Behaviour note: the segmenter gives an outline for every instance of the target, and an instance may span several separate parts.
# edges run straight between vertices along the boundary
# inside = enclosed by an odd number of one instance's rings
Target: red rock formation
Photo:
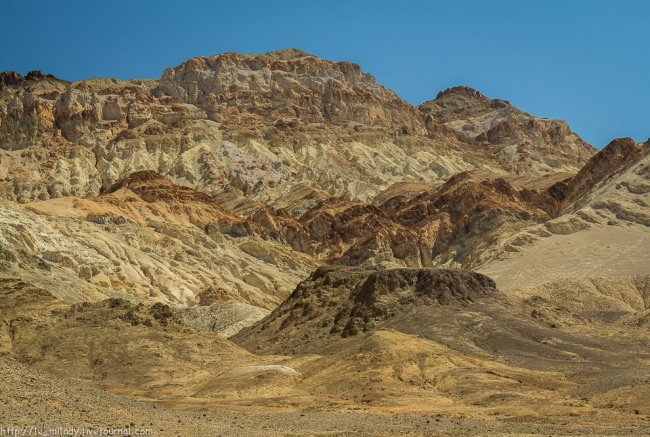
[[[413,197],[401,196],[390,199],[380,207],[361,202],[339,201],[325,202],[296,219],[279,218],[266,211],[258,213],[251,218],[258,226],[270,228],[296,249],[312,254],[325,261],[356,265],[370,261],[375,262],[400,260],[409,266],[424,266],[451,261],[463,263],[478,244],[488,239],[502,227],[508,225],[520,226],[527,223],[540,222],[549,218],[548,213],[535,204],[527,190],[514,188],[502,179],[492,180],[482,179],[471,173],[465,172],[453,177],[441,187]]]

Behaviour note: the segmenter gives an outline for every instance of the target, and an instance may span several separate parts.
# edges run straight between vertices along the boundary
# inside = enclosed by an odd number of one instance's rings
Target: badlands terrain
[[[326,61],[293,48],[259,55],[226,54],[191,59],[151,80],[91,79],[72,83],[40,72],[0,74],[0,427],[144,428],[158,435],[391,435],[536,434],[648,435],[650,427],[650,144],[620,137],[599,150],[586,143],[562,121],[540,118],[467,87],[450,87],[418,107],[408,104],[353,63]]]

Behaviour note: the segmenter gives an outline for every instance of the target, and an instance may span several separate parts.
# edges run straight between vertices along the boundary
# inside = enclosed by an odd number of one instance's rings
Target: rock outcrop
[[[557,171],[561,170],[576,171],[576,163],[583,163],[595,153],[595,149],[582,140],[579,136],[572,132],[566,122],[535,117],[520,110],[504,100],[488,98],[478,91],[468,87],[461,86],[447,89],[439,93],[436,98],[419,106],[420,111],[452,130],[474,147],[482,149],[499,162],[500,166],[518,174],[528,174],[537,170]]]
[[[279,350],[295,348],[311,351],[318,344],[324,346],[336,340],[379,329],[392,319],[398,319],[415,307],[422,308],[449,305],[468,305],[497,293],[494,282],[484,275],[456,270],[434,269],[387,269],[372,270],[355,267],[323,267],[312,273],[309,278],[299,284],[292,294],[276,309],[264,319],[234,336],[233,340],[253,350]],[[304,335],[295,335],[298,330]]]
[[[614,140],[592,157],[576,175],[564,181],[555,184],[548,189],[548,194],[559,202],[557,207],[560,212],[573,203],[584,197],[606,183],[610,180],[641,160],[650,153],[650,142],[638,144],[630,138],[620,138]],[[644,191],[642,187],[639,191]]]
[[[227,53],[210,57],[194,58],[174,68],[167,69],[161,77],[157,93],[170,96],[199,107],[205,111],[209,118],[227,125],[242,125],[242,118],[252,127],[257,125],[264,129],[273,126],[290,131],[307,128],[316,123],[325,123],[339,126],[351,123],[362,128],[381,128],[391,132],[398,129],[403,133],[424,133],[424,127],[421,118],[415,109],[403,101],[391,91],[379,85],[370,74],[362,72],[358,65],[347,62],[332,62],[318,58],[296,49],[290,49],[258,55],[243,55],[235,53]]]

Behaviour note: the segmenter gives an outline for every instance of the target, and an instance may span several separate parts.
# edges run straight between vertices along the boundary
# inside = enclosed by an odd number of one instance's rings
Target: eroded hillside
[[[157,424],[160,435],[183,433],[182,420],[201,430],[247,435],[283,433],[288,423],[296,434],[513,433],[643,434],[650,421],[650,386],[648,381],[650,292],[650,144],[621,137],[598,152],[561,121],[540,118],[467,87],[453,87],[415,108],[352,63],[327,61],[294,49],[256,55],[230,53],[191,59],[150,80],[92,79],[71,83],[37,72],[0,74],[0,368],[0,413],[43,420],[73,420],[94,425],[130,420],[129,410]],[[49,401],[33,400],[32,381],[39,381]]]

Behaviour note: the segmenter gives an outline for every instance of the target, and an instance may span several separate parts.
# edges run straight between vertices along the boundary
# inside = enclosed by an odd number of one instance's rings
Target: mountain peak
[[[436,99],[457,95],[461,95],[474,98],[483,99],[488,99],[481,92],[475,89],[468,86],[453,86],[441,91],[437,94]]]
[[[305,57],[309,57],[314,56],[302,50],[295,48],[287,48],[278,50],[271,51],[264,53],[264,56],[274,59],[279,60],[289,60],[301,58]]]
[[[424,133],[425,129],[419,113],[413,107],[402,100],[393,92],[382,86],[368,73],[363,72],[358,65],[348,62],[334,62],[314,56],[294,47],[262,54],[240,54],[231,52],[204,58],[193,58],[176,67],[165,70],[159,82],[158,95],[166,95],[197,106],[206,111],[208,117],[225,124],[241,123],[246,117],[245,126],[251,126],[251,117],[269,126],[291,119],[290,125],[296,127],[301,124],[326,123],[339,126],[355,123],[392,133],[396,131]],[[224,111],[225,107],[236,108],[236,111]]]
[[[42,80],[49,80],[62,81],[51,74],[44,74],[38,70],[31,71],[25,76],[13,71],[8,71],[0,72],[0,90],[5,86],[13,86],[22,84],[26,82],[34,82]]]

